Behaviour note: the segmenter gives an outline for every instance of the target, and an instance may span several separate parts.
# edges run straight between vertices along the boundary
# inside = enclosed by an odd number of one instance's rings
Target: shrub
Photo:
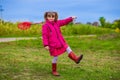
[[[72,25],[70,25],[62,27],[62,33],[65,35],[80,35],[93,34],[102,34],[111,32],[112,30],[111,29],[96,27],[94,27],[90,25],[79,24],[75,24],[71,26]]]

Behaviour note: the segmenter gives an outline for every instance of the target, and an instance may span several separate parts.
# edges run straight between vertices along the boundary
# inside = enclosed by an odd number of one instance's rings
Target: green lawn
[[[84,57],[80,64],[76,64],[71,60],[67,57],[67,53],[63,54],[64,55],[59,56],[58,63],[58,71],[61,75],[60,77],[56,77],[51,74],[51,62],[52,58],[53,57],[49,56],[49,52],[44,49],[42,45],[42,41],[40,39],[34,40],[24,40],[12,42],[2,43],[0,43],[0,80],[120,80],[120,35],[118,34],[106,34],[96,37],[90,37],[86,38],[78,37],[66,38],[66,40],[73,50],[77,55],[82,54],[84,55]]]

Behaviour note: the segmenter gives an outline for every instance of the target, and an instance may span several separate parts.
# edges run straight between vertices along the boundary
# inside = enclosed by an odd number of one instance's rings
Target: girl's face
[[[51,14],[47,14],[47,20],[52,21],[56,20],[55,19],[55,14],[53,13]]]

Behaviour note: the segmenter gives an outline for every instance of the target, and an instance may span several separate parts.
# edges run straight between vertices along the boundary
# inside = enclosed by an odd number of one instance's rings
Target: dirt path
[[[0,38],[0,42],[7,42],[19,40],[26,40],[33,39],[37,39],[37,37],[20,37],[18,38]],[[74,37],[96,37],[96,35],[82,35],[78,36],[65,36],[65,38]]]
[[[7,42],[19,40],[25,40],[34,39],[38,39],[35,37],[21,37],[19,38],[0,38],[0,42]]]

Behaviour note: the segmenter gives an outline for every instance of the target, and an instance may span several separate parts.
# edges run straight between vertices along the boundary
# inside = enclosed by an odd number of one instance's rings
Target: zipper
[[[46,24],[48,27],[50,31],[51,33],[52,31],[48,25]]]
[[[58,33],[55,27],[54,26],[53,24],[53,26],[54,28],[56,32],[57,36],[57,38],[60,42],[62,46],[63,46],[63,45],[59,37],[58,38]]]

